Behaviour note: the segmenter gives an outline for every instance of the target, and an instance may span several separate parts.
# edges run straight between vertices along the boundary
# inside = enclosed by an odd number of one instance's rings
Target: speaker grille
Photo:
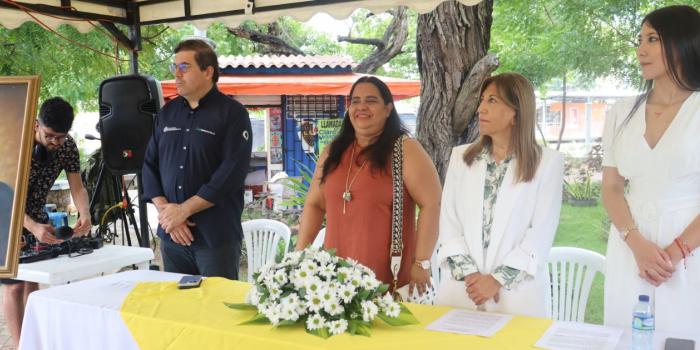
[[[99,109],[99,111],[100,117],[104,117],[109,115],[110,113],[111,115],[111,108],[109,105],[105,104],[100,104]]]
[[[103,81],[100,85],[99,97],[100,115],[100,128],[103,159],[108,169],[115,175],[119,175],[140,172],[143,162],[146,148],[152,134],[154,116],[159,110],[160,96],[155,96],[151,93],[158,91],[156,81],[150,77],[138,75],[128,75],[110,78]]]

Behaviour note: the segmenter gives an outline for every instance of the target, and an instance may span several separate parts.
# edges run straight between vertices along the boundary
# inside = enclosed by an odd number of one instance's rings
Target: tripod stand
[[[97,202],[103,186],[111,186],[110,189],[115,195],[121,196],[117,203],[109,203],[109,208],[98,217],[98,235],[111,242],[116,239],[116,219],[114,223],[114,233],[110,233],[108,226],[105,222],[108,214],[113,213],[116,218],[121,219],[122,227],[122,243],[123,245],[125,237],[127,245],[132,246],[132,242],[128,226],[132,224],[139,246],[144,246],[141,233],[138,226],[134,213],[133,205],[124,180],[124,175],[114,175],[107,169],[103,160],[100,163],[98,176],[95,187],[90,198],[90,213],[94,213],[98,204],[104,204]]]

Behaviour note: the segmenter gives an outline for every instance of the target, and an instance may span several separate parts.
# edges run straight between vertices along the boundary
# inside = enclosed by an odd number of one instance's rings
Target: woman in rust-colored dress
[[[378,279],[389,284],[393,278],[390,269],[391,228],[392,214],[392,175],[391,170],[392,150],[396,141],[408,133],[397,115],[390,90],[379,78],[367,76],[357,80],[350,91],[350,104],[340,133],[321,155],[306,200],[301,220],[300,233],[296,248],[303,249],[315,239],[325,216],[327,225],[324,247],[335,249],[338,256],[356,260],[374,271]],[[441,188],[436,170],[431,160],[420,144],[414,139],[406,137],[403,141],[403,179],[404,185],[403,208],[403,253],[397,288],[410,283],[410,291],[415,287],[421,295],[430,282],[430,262],[437,236]],[[417,225],[415,219],[416,204],[420,209]]]

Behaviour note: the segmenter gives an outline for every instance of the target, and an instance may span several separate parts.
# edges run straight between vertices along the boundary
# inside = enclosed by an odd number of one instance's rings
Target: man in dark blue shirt
[[[165,271],[237,279],[242,236],[241,217],[243,202],[244,183],[250,161],[252,142],[251,124],[246,109],[238,102],[220,92],[215,85],[218,79],[218,60],[212,48],[202,40],[186,40],[176,46],[174,63],[170,67],[174,74],[179,96],[165,105],[157,117],[153,135],[148,146],[143,167],[144,198],[151,201],[159,211],[158,234],[162,241],[161,249]]]

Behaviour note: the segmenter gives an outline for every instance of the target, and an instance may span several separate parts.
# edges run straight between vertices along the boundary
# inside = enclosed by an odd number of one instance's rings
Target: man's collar
[[[201,106],[206,104],[211,100],[219,93],[219,91],[216,84],[214,83],[211,88],[203,97],[199,99],[197,108],[200,108]],[[185,106],[190,107],[190,105],[187,99],[183,96],[183,104],[185,104]]]

